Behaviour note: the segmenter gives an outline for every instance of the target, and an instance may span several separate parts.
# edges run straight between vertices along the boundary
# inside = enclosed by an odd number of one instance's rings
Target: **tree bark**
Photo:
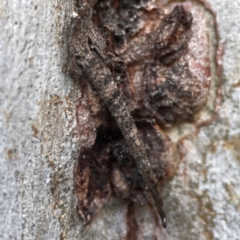
[[[87,104],[87,96],[83,92],[81,84],[75,82],[62,71],[67,55],[67,41],[71,17],[74,16],[73,1],[30,1],[2,0],[0,4],[0,25],[2,30],[0,36],[0,217],[0,239],[132,239],[129,233],[128,207],[125,201],[113,196],[109,203],[102,208],[90,225],[84,227],[76,209],[77,201],[75,192],[73,175],[76,158],[82,146],[90,146],[94,143],[95,132],[86,128],[93,129],[90,113]],[[204,124],[179,140],[178,144],[181,157],[178,169],[172,180],[164,185],[163,199],[169,225],[165,231],[154,223],[148,205],[136,214],[145,221],[137,223],[140,227],[134,239],[176,239],[181,240],[192,239],[239,239],[240,203],[240,79],[239,67],[240,63],[240,31],[239,22],[240,2],[209,0],[209,4],[216,14],[220,41],[224,49],[222,78],[213,75],[212,84],[208,101],[213,101],[215,89],[218,89],[217,113],[208,124]],[[211,28],[215,16],[199,2],[203,7]],[[77,124],[76,109],[81,101],[81,105],[78,109],[82,121]],[[216,34],[211,34],[213,43],[218,41]],[[217,52],[220,60],[222,53]],[[216,49],[210,49],[214,55]],[[170,137],[174,140],[174,131]],[[211,65],[217,64],[212,60]]]

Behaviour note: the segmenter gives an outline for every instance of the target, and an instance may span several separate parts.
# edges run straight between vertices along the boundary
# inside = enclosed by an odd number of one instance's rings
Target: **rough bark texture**
[[[200,115],[213,120],[200,126],[188,125],[180,125],[168,133],[172,140],[178,142],[179,166],[171,181],[164,185],[164,200],[168,223],[168,228],[164,230],[154,222],[148,205],[142,208],[136,205],[127,206],[125,202],[115,197],[99,212],[90,225],[83,227],[82,222],[76,211],[77,203],[73,179],[73,170],[80,147],[91,146],[94,142],[94,132],[89,135],[89,130],[82,127],[87,118],[89,129],[94,128],[84,93],[79,91],[81,87],[62,72],[62,66],[66,58],[66,42],[70,20],[73,13],[73,1],[30,1],[2,0],[0,4],[0,26],[2,30],[0,37],[0,214],[0,239],[155,239],[204,239],[239,239],[240,205],[240,88],[239,73],[240,57],[240,30],[239,23],[240,0],[234,2],[227,0],[209,0],[211,7],[216,13],[220,40],[224,46],[223,65],[223,77],[219,80],[217,72],[213,73],[208,106]],[[204,9],[209,28],[214,30],[214,15],[199,2],[200,6]],[[213,103],[216,91],[221,84],[222,96],[216,106],[218,114],[214,117]],[[217,36],[213,30],[209,37],[213,43],[211,51],[215,53],[214,45],[217,41]],[[77,109],[82,118],[76,120],[76,108],[81,98],[81,104]],[[212,70],[216,64],[214,55],[211,59]],[[130,230],[137,226],[134,237]],[[81,122],[80,127],[76,128],[77,120]],[[139,223],[130,218],[134,215]]]

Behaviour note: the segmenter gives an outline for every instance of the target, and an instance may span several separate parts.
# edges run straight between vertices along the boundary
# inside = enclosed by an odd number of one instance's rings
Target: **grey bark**
[[[94,141],[94,136],[87,136],[83,129],[76,131],[75,107],[80,97],[84,97],[79,90],[79,86],[62,72],[66,51],[66,42],[70,20],[73,13],[73,1],[30,1],[2,0],[0,4],[0,23],[1,27],[0,42],[0,214],[0,239],[125,239],[128,229],[126,219],[126,206],[122,200],[113,198],[97,215],[91,225],[84,228],[76,210],[76,196],[74,192],[73,171],[75,160],[79,147],[89,145]],[[240,127],[240,43],[240,27],[239,23],[240,1],[210,0],[211,6],[216,13],[219,29],[220,40],[224,45],[222,91],[223,95],[218,116],[209,124],[200,128],[200,132],[184,139],[182,145],[186,153],[183,161],[179,167],[178,174],[164,188],[164,201],[168,219],[168,228],[159,233],[159,239],[239,239],[240,233]],[[142,223],[145,239],[151,239],[151,226]],[[82,113],[82,121],[90,117],[87,107]],[[147,208],[143,208],[142,214],[147,212]]]

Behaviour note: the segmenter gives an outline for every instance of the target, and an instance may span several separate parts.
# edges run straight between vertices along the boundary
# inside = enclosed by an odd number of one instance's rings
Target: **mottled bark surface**
[[[210,44],[211,84],[207,107],[200,112],[195,124],[180,124],[166,132],[176,146],[176,160],[178,167],[176,172],[168,172],[172,179],[164,184],[163,198],[168,221],[168,228],[164,231],[152,211],[153,205],[140,206],[133,203],[128,204],[121,198],[113,196],[94,218],[90,225],[83,227],[83,223],[76,210],[77,200],[73,178],[76,157],[82,147],[89,147],[94,144],[96,135],[95,128],[98,124],[91,113],[99,102],[88,102],[90,92],[84,84],[75,82],[62,72],[62,66],[65,65],[70,19],[74,14],[73,1],[29,1],[3,0],[0,4],[0,25],[3,30],[0,35],[0,213],[0,239],[146,239],[238,239],[240,234],[239,226],[240,218],[240,144],[240,84],[239,80],[240,50],[239,44],[240,34],[239,23],[240,2],[209,0],[211,8],[216,12],[216,16],[200,1],[194,2],[200,10],[195,12],[195,18],[205,22],[200,26],[209,28],[208,37]],[[223,66],[223,75],[219,78],[216,57]],[[224,50],[223,58],[221,47],[217,50],[218,35]],[[201,63],[193,62],[194,66],[203,67]],[[216,28],[215,19],[218,24],[218,31]]]

